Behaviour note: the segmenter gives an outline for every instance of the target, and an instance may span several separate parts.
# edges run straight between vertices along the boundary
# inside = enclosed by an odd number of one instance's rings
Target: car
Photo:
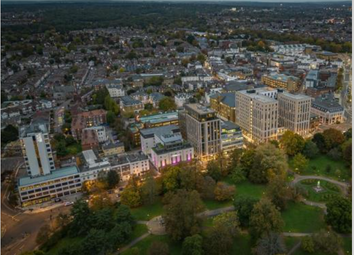
[[[64,202],[66,203],[63,205],[68,206],[75,204],[72,202]]]
[[[55,197],[54,202],[58,203],[56,202],[60,202],[63,201],[59,198],[56,198]]]
[[[122,187],[118,189],[120,190],[118,191],[123,191],[124,188]]]

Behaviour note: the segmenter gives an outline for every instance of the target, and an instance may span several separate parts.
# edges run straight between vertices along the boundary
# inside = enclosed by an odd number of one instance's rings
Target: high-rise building
[[[30,125],[20,128],[20,136],[22,149],[25,161],[26,168],[28,174],[32,177],[50,174],[55,169],[54,160],[49,139],[48,124],[43,122],[39,122],[37,123],[33,123]]]
[[[278,126],[278,104],[277,100],[273,98],[273,95],[277,95],[272,90],[268,91],[267,89],[262,88],[260,89],[255,89],[239,91],[236,92],[236,124],[240,126],[246,139],[252,142],[264,142],[275,139],[277,138]]]
[[[301,135],[305,135],[308,134],[310,126],[311,97],[301,94],[293,94],[283,91],[279,90],[278,93],[279,115],[279,125],[285,128]]]
[[[221,152],[221,124],[220,119],[217,118],[215,111],[205,107],[199,104],[187,104],[185,107],[185,126],[186,128],[187,140],[193,145],[196,156],[202,160],[208,160],[215,157],[217,153]]]

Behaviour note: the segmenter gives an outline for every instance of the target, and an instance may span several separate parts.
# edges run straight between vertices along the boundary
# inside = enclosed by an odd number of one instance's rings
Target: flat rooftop
[[[159,127],[144,129],[140,130],[140,133],[144,138],[153,137],[155,134],[158,135],[170,134],[174,132],[178,132],[180,130],[178,126],[174,125],[170,125],[166,126]]]
[[[178,119],[178,113],[176,110],[175,112],[171,112],[159,114],[150,115],[148,116],[140,117],[139,121],[143,123],[158,123],[165,122]]]
[[[278,94],[278,98],[280,94],[281,96],[281,94],[287,97],[288,97],[298,100],[311,100],[312,98],[306,95],[302,94],[293,94],[286,91],[282,91],[284,92],[279,92]]]
[[[45,182],[51,180],[62,178],[66,176],[70,176],[72,175],[79,174],[79,171],[77,167],[75,166],[70,166],[68,167],[57,169],[51,172],[50,174],[36,177],[28,177],[30,176],[19,178],[18,181],[18,185],[21,186],[25,186],[32,185],[38,183]]]
[[[185,106],[199,114],[202,114],[215,113],[215,111],[200,104],[188,104]]]

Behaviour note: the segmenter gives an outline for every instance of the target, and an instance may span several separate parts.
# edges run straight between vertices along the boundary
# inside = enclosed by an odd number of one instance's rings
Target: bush
[[[336,161],[341,159],[342,155],[339,149],[338,148],[334,148],[330,150],[327,154],[330,158]]]
[[[302,184],[308,185],[312,185],[316,183],[318,181],[315,179],[304,179],[306,180],[302,180],[301,183]]]
[[[305,251],[309,253],[313,253],[315,250],[315,248],[313,240],[310,236],[307,236],[302,239],[301,248]]]
[[[328,182],[326,182],[325,185],[326,188],[332,191],[339,192],[340,190],[340,188],[336,185],[332,183]]]

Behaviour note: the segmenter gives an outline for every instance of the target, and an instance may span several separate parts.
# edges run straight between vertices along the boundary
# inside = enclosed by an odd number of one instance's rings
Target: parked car
[[[55,197],[54,202],[58,203],[56,202],[60,202],[63,201],[59,198],[56,198]]]
[[[74,204],[74,202],[65,202],[65,206],[69,206]]]

